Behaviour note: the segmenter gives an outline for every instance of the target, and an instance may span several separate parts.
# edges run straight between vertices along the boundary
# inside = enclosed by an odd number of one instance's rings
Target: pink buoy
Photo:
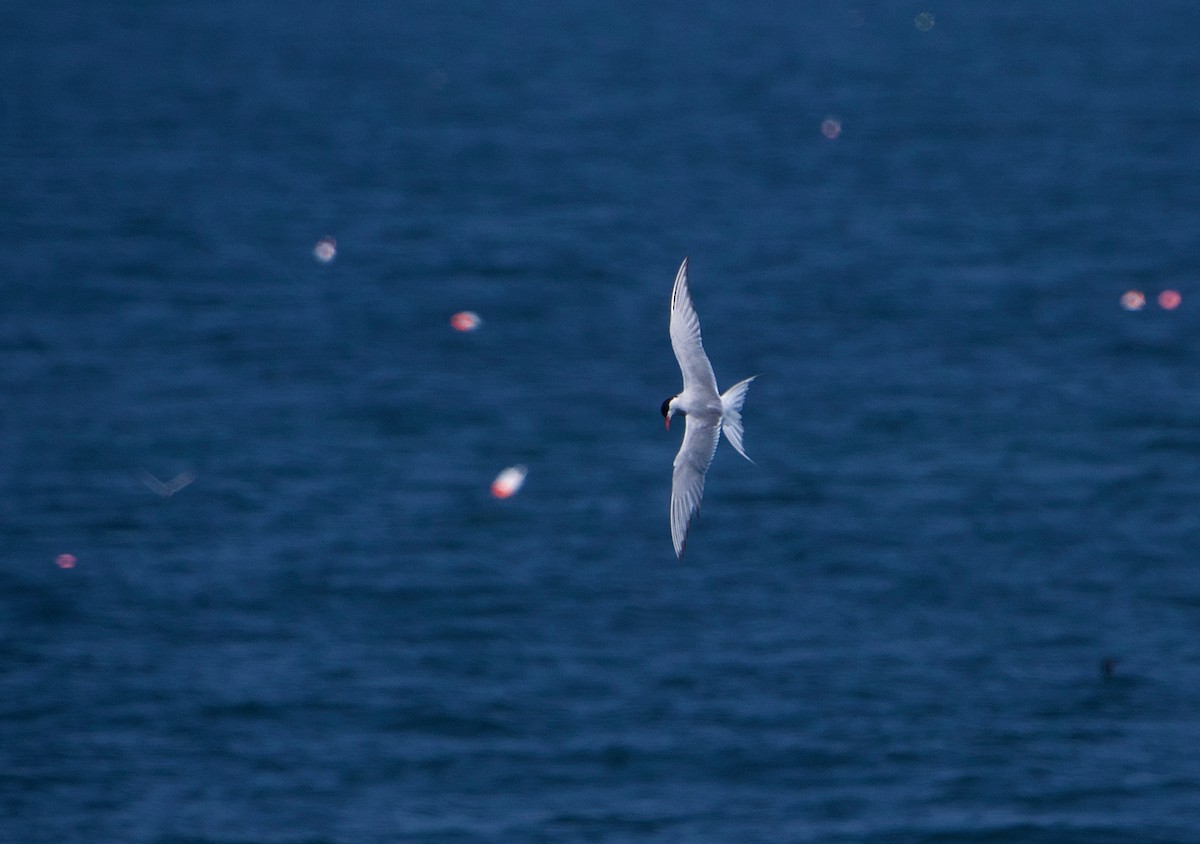
[[[451,317],[450,322],[453,329],[460,332],[468,332],[476,330],[482,323],[482,319],[475,312],[469,311],[461,311],[456,313]]]
[[[519,491],[525,480],[527,473],[527,469],[523,464],[506,468],[500,472],[492,483],[491,488],[491,495],[498,499],[507,499]]]
[[[1161,291],[1157,298],[1157,301],[1160,307],[1165,310],[1174,310],[1180,306],[1182,299],[1181,295],[1178,291],[1171,289]]]

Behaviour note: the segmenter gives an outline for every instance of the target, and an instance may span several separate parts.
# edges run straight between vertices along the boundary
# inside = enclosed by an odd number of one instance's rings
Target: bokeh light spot
[[[926,32],[932,29],[935,24],[935,18],[933,14],[928,12],[921,12],[915,17],[914,24],[919,31]]]
[[[476,330],[482,323],[482,319],[475,312],[469,311],[461,311],[456,313],[451,317],[450,322],[453,329],[460,332],[468,332]]]
[[[336,240],[332,237],[324,237],[319,240],[313,249],[313,253],[316,259],[323,263],[330,263],[337,255]]]
[[[1182,299],[1181,295],[1178,291],[1171,289],[1161,291],[1157,298],[1157,301],[1160,307],[1166,310],[1175,310],[1181,303]]]
[[[840,119],[833,117],[829,117],[822,121],[820,129],[822,133],[826,138],[831,139],[837,138],[840,134],[842,127]]]
[[[505,499],[513,495],[521,489],[527,474],[527,468],[522,465],[516,465],[505,469],[498,474],[491,486],[491,495],[498,499]]]
[[[70,569],[75,567],[77,560],[75,556],[69,553],[65,553],[58,555],[55,559],[55,563],[59,568],[66,569]]]
[[[1144,307],[1146,299],[1143,293],[1138,290],[1130,290],[1121,295],[1120,302],[1121,306],[1128,311],[1139,311]]]

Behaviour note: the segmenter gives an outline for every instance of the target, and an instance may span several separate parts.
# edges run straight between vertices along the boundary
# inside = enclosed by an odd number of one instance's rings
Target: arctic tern
[[[750,384],[757,376],[750,376],[719,395],[713,369],[703,349],[699,321],[688,290],[687,277],[688,261],[685,257],[676,275],[671,299],[670,340],[683,375],[683,391],[662,403],[661,410],[668,431],[671,419],[677,413],[684,415],[686,427],[682,445],[674,461],[670,514],[671,533],[677,558],[683,557],[690,522],[700,505],[706,473],[713,459],[722,431],[736,450],[749,461],[743,446],[742,406]]]

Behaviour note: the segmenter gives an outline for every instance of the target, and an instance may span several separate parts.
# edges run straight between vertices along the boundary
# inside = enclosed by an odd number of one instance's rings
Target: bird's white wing
[[[672,537],[677,557],[682,558],[684,551],[690,521],[699,508],[704,488],[705,475],[711,463],[716,450],[720,433],[719,421],[711,421],[695,415],[687,415],[686,428],[682,444],[674,462],[670,515]]]
[[[714,372],[702,346],[699,320],[693,305],[688,288],[687,279],[688,259],[684,258],[675,280],[671,299],[670,336],[673,349],[683,374],[683,392],[702,392],[716,397],[718,393]]]
[[[190,471],[186,471],[181,473],[163,485],[167,491],[168,495],[172,495],[184,488],[194,481],[196,477],[195,473]]]
[[[166,485],[149,472],[143,468],[139,468],[137,473],[140,480],[150,489],[160,496],[168,496],[170,493]]]

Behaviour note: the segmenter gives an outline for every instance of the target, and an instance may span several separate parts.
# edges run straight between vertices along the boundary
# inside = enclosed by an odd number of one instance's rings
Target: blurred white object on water
[[[515,494],[523,486],[527,473],[527,468],[523,465],[516,465],[505,469],[498,474],[491,486],[491,493],[494,498],[505,499]]]

